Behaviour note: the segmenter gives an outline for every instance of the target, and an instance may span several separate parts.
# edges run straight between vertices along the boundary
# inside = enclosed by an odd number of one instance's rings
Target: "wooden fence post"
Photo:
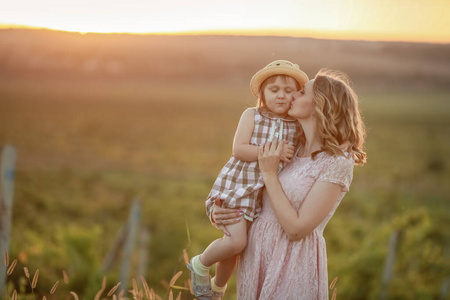
[[[395,264],[395,260],[397,247],[399,236],[399,232],[395,229],[391,234],[389,242],[389,249],[387,257],[385,262],[384,269],[382,277],[382,285],[379,299],[383,300],[388,298],[388,289],[390,281],[393,276],[393,269]]]
[[[16,151],[14,147],[8,145],[3,148],[1,159],[1,171],[0,200],[0,277],[0,295],[2,295],[6,286],[6,267],[4,262],[5,260],[5,251],[9,251],[10,232],[12,215],[14,184],[14,169],[16,158]]]
[[[148,259],[148,247],[150,239],[150,232],[148,228],[149,227],[143,226],[145,227],[141,227],[140,233],[139,254],[139,262],[138,269],[137,278],[139,278],[146,275],[146,271]]]
[[[129,213],[129,217],[127,225],[128,226],[128,230],[124,246],[123,258],[122,259],[121,274],[120,276],[122,284],[121,285],[121,290],[127,287],[129,271],[131,263],[132,252],[133,252],[136,234],[138,229],[138,225],[140,218],[140,201],[136,199],[133,203]]]
[[[443,300],[448,299],[447,297],[449,288],[450,278],[450,277],[446,277],[442,282],[441,285],[440,296],[439,300]]]
[[[103,273],[107,273],[112,267],[114,263],[118,257],[120,252],[124,245],[125,244],[128,233],[128,223],[127,223],[122,226],[122,227],[119,232],[114,244],[110,250],[107,254],[103,262],[102,267],[102,271]]]

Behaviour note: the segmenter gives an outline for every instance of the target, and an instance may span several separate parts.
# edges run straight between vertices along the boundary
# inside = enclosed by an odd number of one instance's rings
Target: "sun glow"
[[[120,0],[69,0],[65,1],[45,0],[38,1],[24,0],[7,1],[0,12],[0,24],[10,24],[80,32],[123,33],[201,33],[285,35],[357,39],[380,39],[443,42],[450,42],[450,18],[446,17],[450,9],[450,1],[442,0],[427,1],[423,0],[400,1],[381,0],[377,1],[365,0],[280,0],[276,2],[265,0],[236,0],[222,1],[198,0],[192,1],[176,0],[156,1],[132,0],[127,2]]]

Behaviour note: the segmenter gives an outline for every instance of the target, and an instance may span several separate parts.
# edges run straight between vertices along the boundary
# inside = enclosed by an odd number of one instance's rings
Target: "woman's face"
[[[311,118],[313,114],[315,103],[314,105],[313,98],[313,89],[314,79],[307,82],[304,86],[302,90],[293,93],[293,99],[290,110],[288,111],[288,115],[295,118],[300,120],[305,119]]]
[[[285,81],[282,77],[278,76],[274,82],[267,84],[263,91],[265,100],[266,107],[276,115],[279,117],[285,117],[290,107],[291,102],[293,93],[297,91],[297,87],[296,82],[293,78],[287,77]]]

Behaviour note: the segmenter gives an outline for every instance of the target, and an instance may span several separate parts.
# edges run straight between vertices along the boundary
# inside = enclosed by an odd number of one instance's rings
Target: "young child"
[[[284,148],[283,161],[288,162],[292,157],[300,135],[300,125],[295,119],[288,117],[287,113],[291,106],[292,94],[298,90],[302,89],[304,84],[309,80],[306,74],[297,65],[285,60],[278,60],[269,64],[254,75],[250,82],[251,91],[258,99],[257,107],[249,108],[243,112],[236,131],[233,143],[233,155],[220,172],[206,201],[206,207],[207,213],[213,223],[211,212],[216,197],[222,201],[222,206],[228,208],[236,208],[240,210],[245,220],[231,225],[226,225],[224,237],[211,243],[203,253],[192,258],[187,266],[191,272],[192,288],[195,296],[199,299],[220,299],[226,290],[226,284],[234,269],[237,255],[246,247],[248,226],[259,214],[261,210],[261,189],[264,185],[258,166],[258,151],[259,145],[275,140],[284,141],[288,146]],[[212,265],[221,262],[216,267],[216,277],[210,279],[209,270]]]

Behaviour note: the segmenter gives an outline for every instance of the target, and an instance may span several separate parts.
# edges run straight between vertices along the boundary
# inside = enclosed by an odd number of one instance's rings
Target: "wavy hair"
[[[364,150],[364,143],[366,135],[365,126],[359,109],[358,98],[347,75],[339,71],[326,69],[321,69],[315,77],[313,88],[313,100],[315,104],[315,114],[317,121],[318,130],[323,146],[321,150],[332,155],[345,155],[341,145],[348,146],[348,151],[352,154],[356,165],[363,165],[366,161],[366,154]],[[317,153],[312,153],[314,158]]]

